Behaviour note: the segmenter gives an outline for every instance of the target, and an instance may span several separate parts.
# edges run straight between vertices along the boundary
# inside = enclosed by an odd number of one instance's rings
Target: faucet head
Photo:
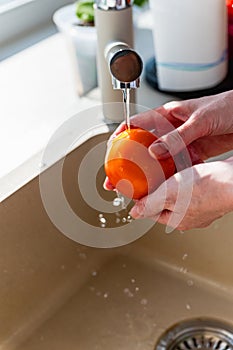
[[[105,51],[105,56],[108,62],[110,72],[112,76],[112,80],[113,88],[116,89],[135,88],[139,87],[140,81],[140,76],[142,72],[143,67],[143,63],[141,58],[136,51],[132,50],[127,44],[120,42],[116,42],[108,45]]]

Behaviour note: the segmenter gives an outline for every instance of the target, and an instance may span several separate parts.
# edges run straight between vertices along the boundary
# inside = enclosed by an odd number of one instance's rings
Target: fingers
[[[172,210],[173,206],[172,205],[172,201],[169,201],[169,197],[167,191],[167,181],[165,181],[156,191],[149,195],[144,197],[136,202],[133,208],[131,209],[130,214],[135,219],[147,217],[154,218],[159,215],[164,210]]]
[[[158,112],[158,110],[154,109],[153,110],[149,110],[145,112],[135,115],[130,118],[130,124],[134,127],[140,127],[147,130],[151,130],[155,131],[155,136],[159,137],[170,131],[174,129],[174,127],[172,124],[164,114],[163,115]],[[125,130],[126,127],[125,122],[122,122],[117,128],[111,136],[110,139],[111,140],[115,137],[120,133]]]
[[[160,185],[158,189],[149,195],[144,197],[136,202],[133,208],[131,209],[130,214],[134,219],[146,218],[150,218],[161,223],[173,228],[179,228],[184,216],[186,215],[187,209],[189,206],[191,195],[193,187],[192,176],[190,169],[187,169],[182,172],[174,175]],[[186,186],[184,185],[187,184],[187,179],[191,182]]]
[[[167,114],[172,116],[178,120],[182,121],[183,122],[187,121],[187,120],[192,113],[193,111],[193,105],[195,101],[195,98],[194,100],[178,101],[172,101],[165,104],[162,108],[165,112]]]
[[[149,150],[151,156],[160,159],[164,159],[169,157],[169,153],[174,156],[181,151],[186,148],[186,146],[190,144],[197,139],[204,136],[208,133],[209,127],[200,116],[200,113],[198,107],[201,103],[204,103],[204,99],[192,99],[194,100],[178,101],[170,102],[161,107],[157,109],[157,112],[164,116],[173,124],[176,129],[171,130],[167,133],[163,135],[156,141],[152,144]]]
[[[143,113],[137,114],[135,115],[130,118],[130,124],[142,128],[142,129],[151,130],[155,129],[160,123],[161,119],[165,119],[155,110],[153,109]]]
[[[105,190],[111,191],[115,189],[114,187],[110,182],[108,178],[109,177],[106,177],[104,182],[103,186]]]
[[[168,158],[171,154],[173,156],[175,155],[184,149],[195,140],[205,135],[205,126],[201,120],[197,118],[197,119],[190,117],[188,120],[176,129],[162,136],[150,146],[149,151],[151,156],[155,158],[162,159]]]

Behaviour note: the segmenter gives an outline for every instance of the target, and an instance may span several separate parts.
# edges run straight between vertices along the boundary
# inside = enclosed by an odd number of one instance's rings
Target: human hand
[[[197,99],[182,101],[172,102],[153,110],[150,110],[132,117],[131,122],[132,125],[147,129],[153,132],[159,139],[152,144],[149,149],[151,156],[160,159],[164,159],[170,155],[174,156],[187,147],[190,155],[191,163],[194,164],[214,156],[224,153],[233,149],[233,91],[229,91],[221,94]],[[126,127],[123,122],[116,130],[111,137],[112,139]],[[114,189],[106,178],[104,188],[111,190]],[[182,165],[178,164],[178,171],[182,170]],[[174,161],[180,164],[179,157]]]
[[[130,213],[133,218],[150,218],[161,223],[180,230],[188,230],[194,228],[206,227],[214,221],[227,213],[233,210],[233,157],[227,160],[198,164],[192,167],[185,169],[166,180],[156,191],[136,202]]]
[[[144,129],[149,130],[155,134],[157,138],[163,135],[172,131],[181,124],[180,121],[175,118],[169,116],[166,118],[155,110],[150,110],[143,113],[141,113],[130,118],[131,127],[140,127]],[[178,171],[194,164],[201,162],[201,160],[198,154],[192,146],[187,146],[189,152],[183,152],[182,154],[174,155],[174,160]],[[111,145],[112,140],[120,133],[125,130],[126,126],[123,121],[114,132],[111,136],[108,142],[108,146]],[[104,188],[108,190],[114,190],[114,188],[106,177],[104,184]],[[183,148],[186,148],[186,145],[184,143]]]
[[[186,145],[192,145],[192,147],[199,155],[202,160],[228,151],[233,149],[233,91],[229,91],[222,94],[184,101],[170,102],[155,110],[159,114],[175,124],[177,129],[164,134],[150,147],[150,153],[160,159],[165,158],[169,155],[168,150],[171,154],[175,154],[181,150]]]

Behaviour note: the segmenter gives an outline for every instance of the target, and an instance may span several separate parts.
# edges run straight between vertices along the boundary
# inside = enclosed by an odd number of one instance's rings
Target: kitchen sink
[[[74,226],[77,233],[77,242],[69,238],[69,234],[63,234],[56,223],[52,221],[41,194],[39,176],[3,202],[0,208],[0,225],[1,229],[0,244],[1,249],[0,308],[0,350],[7,350],[58,350],[62,349],[77,350],[120,349],[151,350],[155,348],[168,329],[185,322],[209,320],[221,324],[233,325],[233,253],[233,215],[229,214],[215,222],[207,228],[184,232],[174,231],[168,234],[163,225],[150,223],[148,230],[134,239],[130,230],[130,239],[108,247],[95,247],[94,243],[89,246],[84,245],[85,231],[81,237],[81,243],[78,239],[79,225]],[[70,153],[64,160],[62,177],[63,189],[70,207],[83,224],[97,230],[108,231],[109,225],[117,229],[119,223],[125,227],[123,235],[127,236],[129,225],[141,225],[139,221],[129,222],[125,207],[117,213],[104,214],[98,207],[94,209],[86,202],[78,186],[77,173],[84,156],[97,145],[101,143],[105,144],[109,134],[105,133],[91,137]],[[108,202],[110,207],[116,195],[102,189],[104,173],[101,167],[97,175],[97,187],[99,196]],[[43,172],[52,180],[59,162]],[[231,346],[224,343],[225,349],[215,343],[215,349],[227,350]],[[54,210],[62,216],[58,203],[54,200]],[[91,169],[85,165],[86,179],[90,177]],[[200,342],[195,348],[212,348]],[[103,153],[93,157],[103,159]],[[185,349],[193,349],[188,342]]]

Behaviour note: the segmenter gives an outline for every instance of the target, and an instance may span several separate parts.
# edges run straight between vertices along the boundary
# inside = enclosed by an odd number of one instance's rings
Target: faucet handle
[[[136,51],[132,50],[127,44],[120,42],[116,42],[108,45],[105,50],[105,56],[107,60],[112,78],[113,88],[116,89],[135,88],[139,87],[140,81],[140,76],[142,72],[143,67],[143,63],[141,58]]]
[[[98,8],[106,11],[111,10],[121,10],[126,8],[132,6],[132,4],[133,0],[96,0],[96,7]]]

